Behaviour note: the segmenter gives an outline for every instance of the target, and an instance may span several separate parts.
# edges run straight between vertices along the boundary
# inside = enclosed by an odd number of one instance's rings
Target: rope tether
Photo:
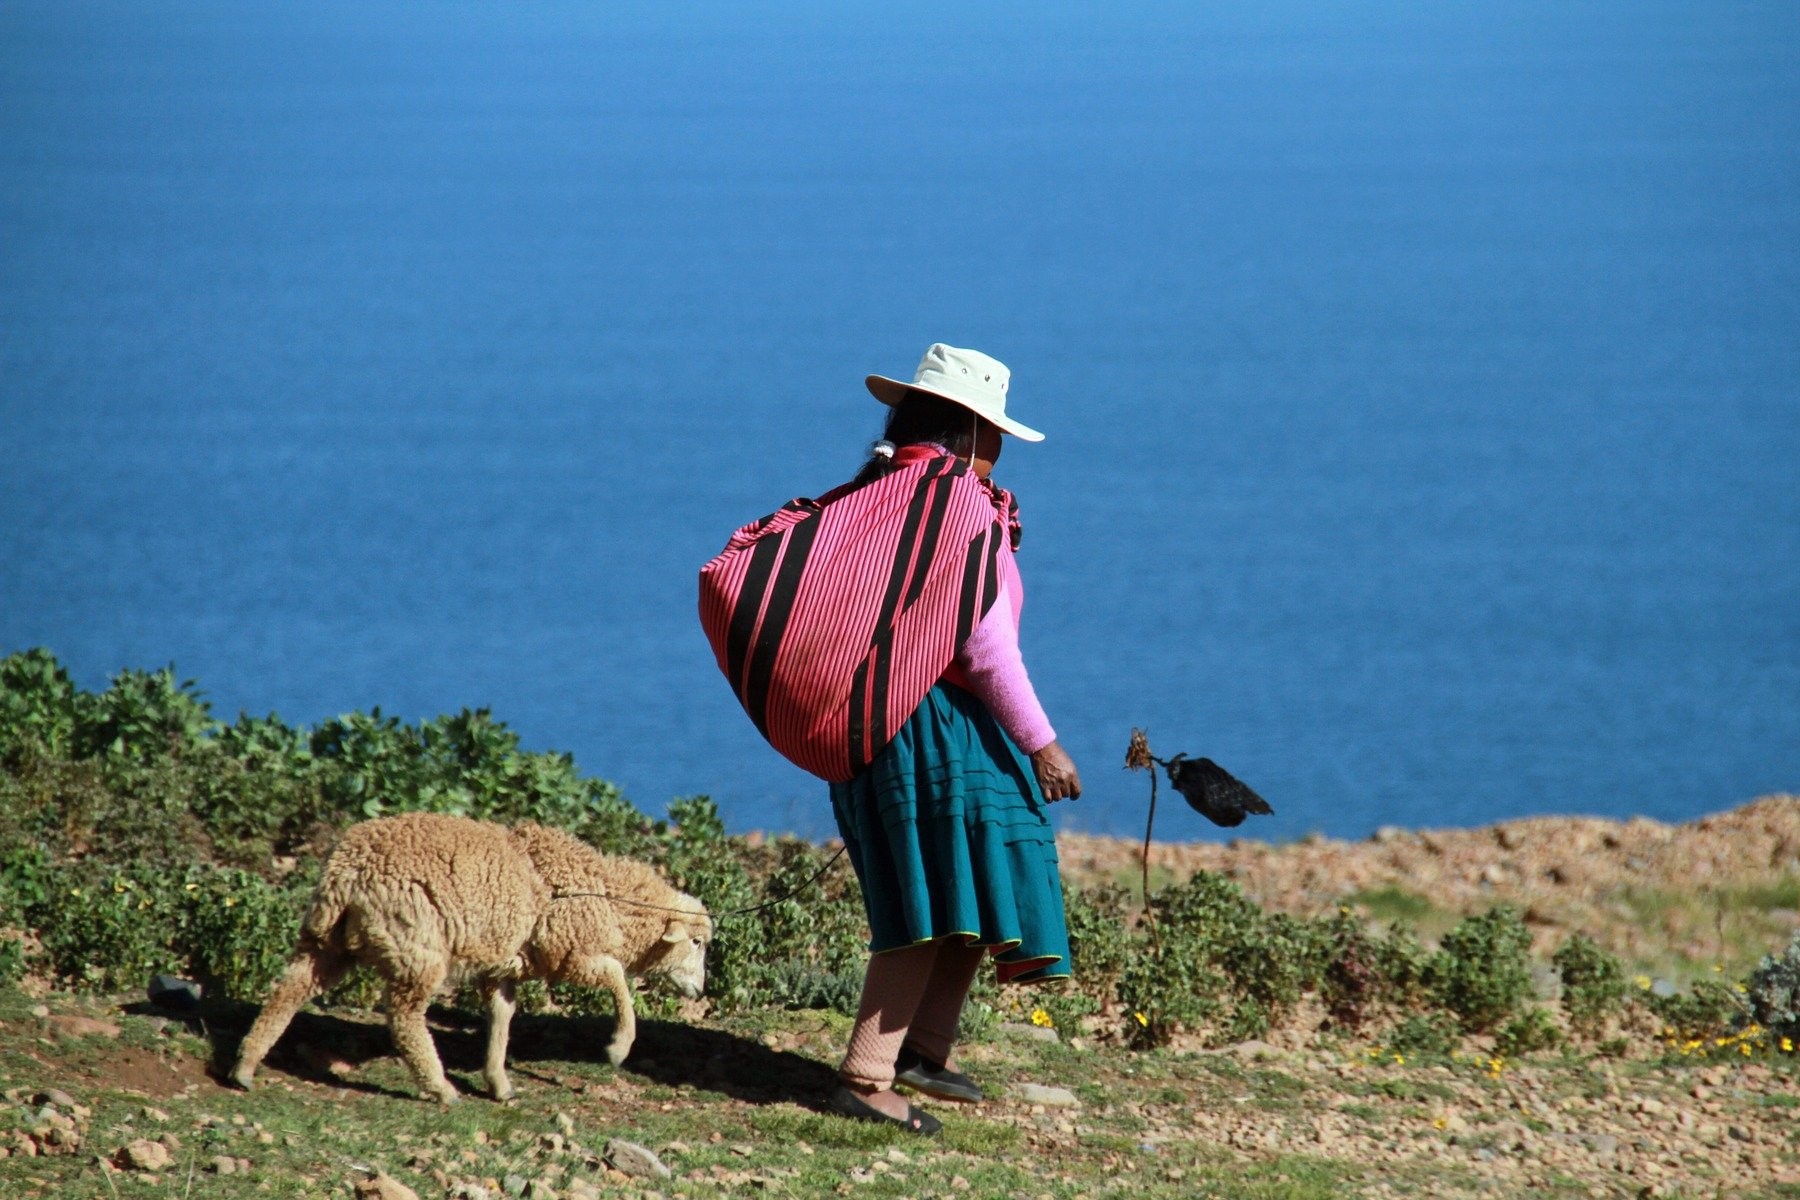
[[[755,912],[789,900],[821,878],[845,852],[846,847],[840,847],[827,863],[804,882],[786,894],[753,906],[728,911],[724,913],[713,915],[714,920]],[[650,910],[692,915],[684,910],[596,892],[554,893],[552,900],[576,898],[600,898],[615,903],[633,905]]]

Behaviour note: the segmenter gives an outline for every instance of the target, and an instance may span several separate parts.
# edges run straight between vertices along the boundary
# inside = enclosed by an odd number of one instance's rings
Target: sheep
[[[385,979],[392,1039],[427,1097],[448,1105],[459,1098],[444,1074],[424,1019],[428,1002],[454,970],[473,976],[486,1002],[490,1032],[483,1078],[496,1101],[513,1096],[504,1061],[519,980],[563,981],[610,990],[619,1015],[605,1054],[616,1067],[635,1041],[636,1025],[628,976],[665,978],[688,999],[702,995],[712,923],[703,903],[670,887],[645,863],[601,854],[567,833],[531,823],[513,828],[455,816],[415,813],[359,823],[348,829],[328,859],[303,921],[297,952],[243,1041],[229,1081],[247,1090],[259,1064],[306,1001],[360,962]]]

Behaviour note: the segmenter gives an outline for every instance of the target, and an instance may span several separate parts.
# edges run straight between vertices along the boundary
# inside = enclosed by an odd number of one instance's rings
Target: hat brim
[[[877,375],[868,375],[865,380],[867,388],[875,398],[890,406],[897,405],[910,391],[936,397],[961,406],[994,425],[1003,432],[1029,442],[1044,441],[1045,434],[1002,414],[996,415],[978,410],[959,397],[931,389]]]

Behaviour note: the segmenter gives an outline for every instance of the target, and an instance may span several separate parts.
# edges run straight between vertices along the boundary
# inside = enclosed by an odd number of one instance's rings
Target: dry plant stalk
[[[1149,925],[1160,954],[1160,938],[1153,913],[1148,902],[1149,855],[1157,800],[1157,774],[1155,770],[1155,760],[1150,750],[1145,732],[1141,729],[1133,728],[1124,764],[1127,770],[1148,770],[1150,779],[1150,801],[1145,837],[1141,857],[1143,915]]]

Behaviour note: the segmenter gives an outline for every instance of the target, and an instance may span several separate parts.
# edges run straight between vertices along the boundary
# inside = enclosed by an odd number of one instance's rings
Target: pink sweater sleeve
[[[970,691],[984,703],[1010,737],[1028,754],[1041,749],[1057,738],[1039,702],[1024,666],[1018,640],[1017,605],[1009,591],[1010,581],[1003,577],[997,596],[988,612],[965,642],[954,663]]]

